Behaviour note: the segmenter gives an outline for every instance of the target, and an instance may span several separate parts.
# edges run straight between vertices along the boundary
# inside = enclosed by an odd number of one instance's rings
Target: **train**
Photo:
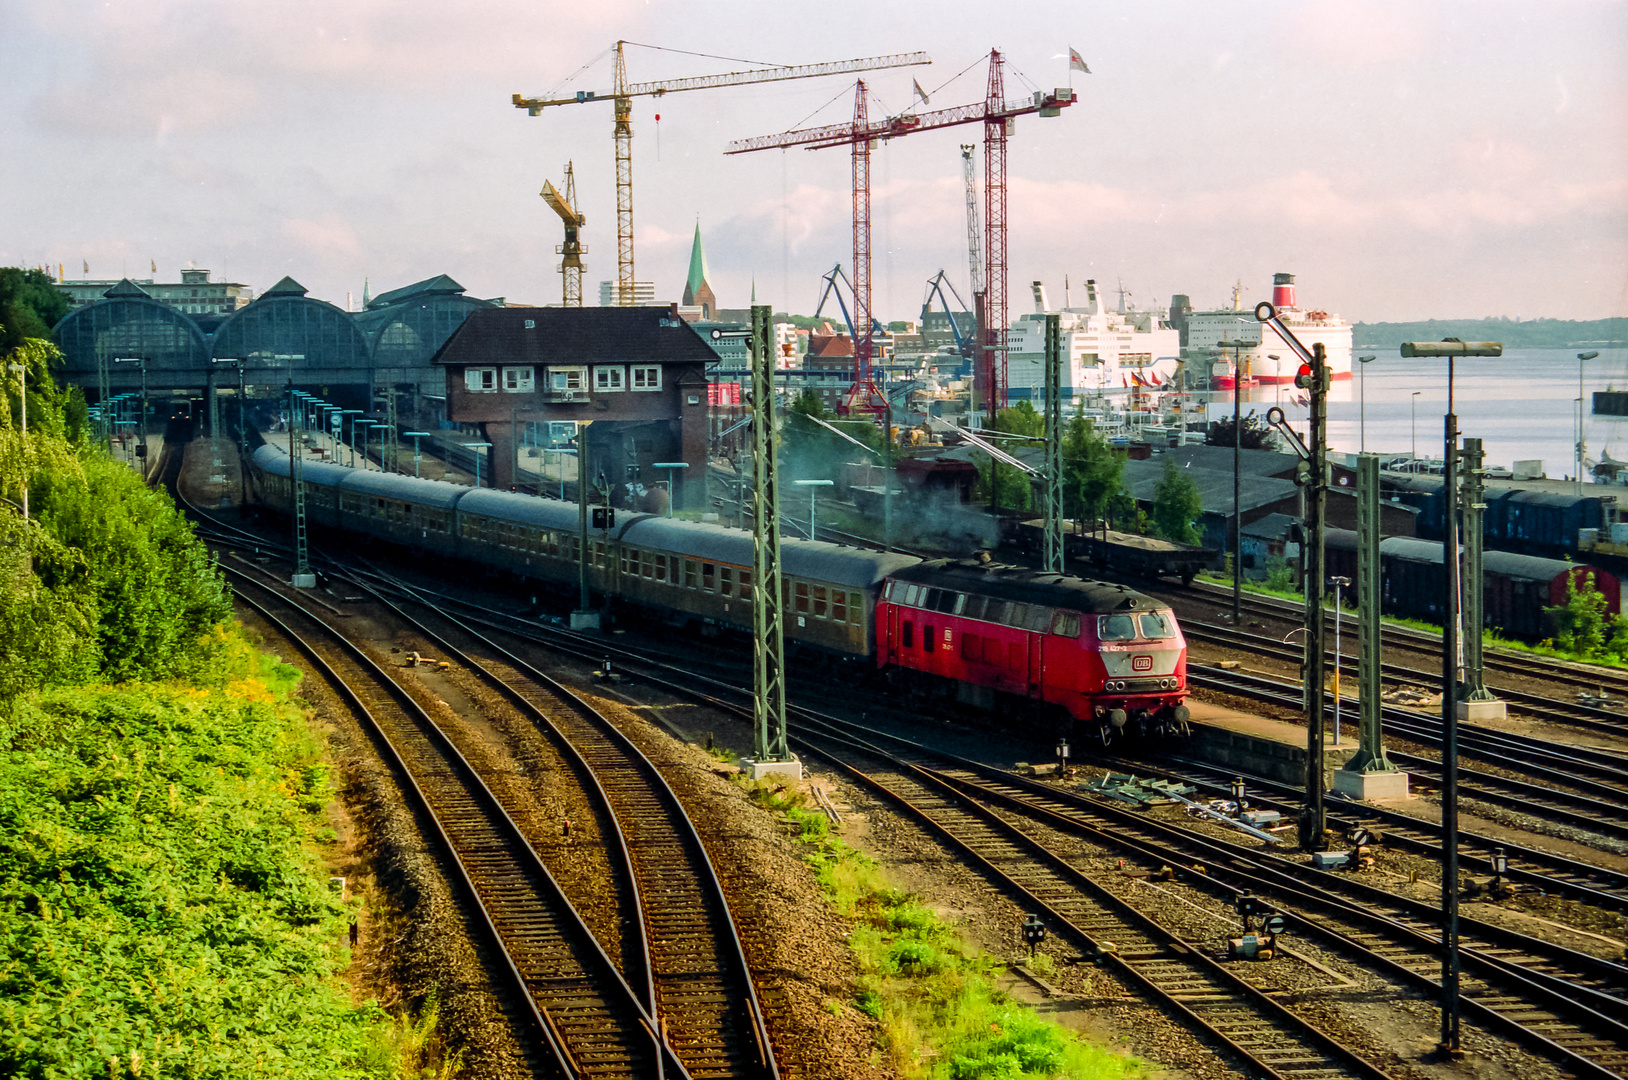
[[[1081,530],[1076,522],[1064,523],[1063,542],[1065,559],[1085,559],[1100,571],[1109,567],[1148,578],[1166,575],[1179,578],[1183,585],[1189,585],[1200,570],[1220,570],[1223,564],[1222,553],[1216,549],[1108,529]],[[1044,549],[1044,521],[1040,519],[1022,519],[1015,516],[1002,520],[1003,541],[1028,557],[1038,557]]]
[[[1105,745],[1124,735],[1181,736],[1188,733],[1187,645],[1170,607],[1126,587],[974,559],[934,560],[800,539],[784,539],[781,548],[783,621],[788,653],[860,669],[919,697],[992,714],[1001,727],[1037,737],[1073,735],[1099,738]],[[361,536],[568,591],[579,583],[580,510],[575,503],[319,462],[301,462],[305,517],[312,527]],[[674,627],[695,626],[704,634],[750,634],[754,563],[752,534],[714,524],[619,510],[612,522],[585,537],[592,590]],[[252,454],[251,470],[261,505],[284,516],[292,511],[291,461],[285,451],[268,443]]]
[[[1485,627],[1513,637],[1536,640],[1552,636],[1556,628],[1549,609],[1565,605],[1569,580],[1580,586],[1589,578],[1605,597],[1608,613],[1621,611],[1621,589],[1618,577],[1602,567],[1503,551],[1483,552],[1482,595]],[[1392,536],[1381,541],[1381,606],[1387,613],[1440,622],[1444,590],[1443,545],[1438,541]],[[1325,540],[1327,573],[1356,581],[1357,534],[1347,529],[1327,529]],[[1354,586],[1350,586],[1348,599],[1354,599]]]
[[[1592,555],[1585,538],[1608,533],[1617,515],[1616,494],[1587,493],[1580,495],[1489,485],[1483,494],[1482,531],[1485,548],[1555,559]],[[1418,509],[1417,536],[1440,543],[1444,535],[1444,511],[1443,482],[1440,477],[1385,475],[1381,484],[1386,497]],[[1620,573],[1624,567],[1614,564],[1608,568]]]

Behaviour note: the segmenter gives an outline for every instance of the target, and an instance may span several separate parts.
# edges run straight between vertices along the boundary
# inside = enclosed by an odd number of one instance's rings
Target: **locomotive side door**
[[[1032,699],[1039,699],[1043,697],[1044,672],[1043,663],[1043,644],[1047,635],[1041,633],[1032,633],[1027,636],[1029,640],[1028,659],[1028,696]]]

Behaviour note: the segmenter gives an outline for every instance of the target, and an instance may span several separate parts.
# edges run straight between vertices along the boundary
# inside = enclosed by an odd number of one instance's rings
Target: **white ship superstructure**
[[[1127,391],[1139,386],[1164,386],[1175,374],[1179,365],[1180,335],[1158,312],[1105,310],[1093,279],[1086,282],[1087,302],[1083,308],[1050,309],[1043,283],[1032,282],[1035,310],[1019,317],[1008,330],[1008,385],[1011,399],[1043,399],[1045,383],[1045,315],[1059,314],[1064,358],[1060,391],[1063,399],[1109,391]]]
[[[1231,389],[1233,381],[1234,348],[1221,346],[1221,342],[1260,340],[1257,346],[1238,350],[1236,359],[1246,378],[1260,384],[1292,383],[1299,364],[1298,358],[1272,329],[1257,321],[1252,309],[1239,309],[1235,292],[1233,309],[1190,313],[1186,318],[1188,354],[1214,353],[1217,372],[1211,384],[1220,389]],[[1337,314],[1319,309],[1303,309],[1296,304],[1294,276],[1286,273],[1274,274],[1273,303],[1282,322],[1309,351],[1318,341],[1324,345],[1326,358],[1335,379],[1349,379],[1352,372],[1353,326]]]

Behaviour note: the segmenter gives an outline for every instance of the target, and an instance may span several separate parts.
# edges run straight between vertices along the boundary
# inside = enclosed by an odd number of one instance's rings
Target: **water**
[[[1576,355],[1591,348],[1564,350],[1511,350],[1497,358],[1459,358],[1454,362],[1454,404],[1461,436],[1482,438],[1489,464],[1510,467],[1515,460],[1541,460],[1550,479],[1574,476],[1579,364]],[[1357,364],[1351,380],[1336,382],[1330,392],[1329,445],[1335,451],[1355,453],[1365,444],[1369,453],[1441,458],[1443,454],[1443,417],[1447,409],[1447,363],[1445,359],[1405,359],[1373,349],[1378,358],[1366,365]],[[1592,462],[1606,452],[1618,460],[1628,459],[1628,418],[1590,416],[1595,390],[1628,390],[1628,348],[1599,348],[1600,356],[1583,364],[1586,458]],[[1295,401],[1304,392],[1285,386],[1255,388],[1245,392],[1243,409],[1262,415],[1275,404],[1282,407],[1290,423],[1305,436],[1308,409]],[[1231,393],[1215,393],[1208,409],[1211,419],[1232,414]]]

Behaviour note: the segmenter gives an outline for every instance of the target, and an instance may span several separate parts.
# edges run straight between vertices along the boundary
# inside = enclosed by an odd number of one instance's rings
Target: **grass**
[[[849,1006],[878,1023],[877,1062],[904,1080],[1018,1080],[1024,1078],[1066,1080],[1123,1080],[1146,1075],[1142,1063],[1083,1040],[1074,1032],[1039,1016],[998,988],[1002,962],[966,945],[953,926],[940,919],[915,896],[894,888],[875,860],[833,835],[824,815],[805,806],[805,796],[779,784],[741,782],[756,803],[779,814],[801,843],[804,861],[812,867],[829,905],[851,924],[849,943],[861,972]],[[827,1010],[839,1016],[842,1003],[827,1001]]]

